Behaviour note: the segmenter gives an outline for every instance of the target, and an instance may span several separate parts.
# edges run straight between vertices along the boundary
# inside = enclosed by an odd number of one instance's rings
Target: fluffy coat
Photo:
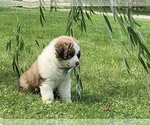
[[[45,48],[39,56],[37,60],[33,63],[29,69],[20,76],[19,83],[19,91],[26,92],[35,92],[33,93],[39,92],[41,93],[42,99],[44,103],[50,103],[54,101],[54,95],[53,93],[55,89],[57,89],[62,100],[62,101],[71,102],[71,84],[70,71],[74,68],[79,65],[80,51],[80,47],[79,43],[75,38],[66,36],[61,36],[51,41],[49,45]]]

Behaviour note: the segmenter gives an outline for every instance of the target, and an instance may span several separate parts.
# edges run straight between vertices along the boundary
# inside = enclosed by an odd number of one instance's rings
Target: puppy
[[[35,93],[40,92],[44,103],[50,103],[54,101],[54,95],[53,93],[55,89],[57,89],[62,100],[62,101],[71,102],[71,85],[70,80],[71,82],[70,73],[70,68],[71,70],[74,68],[79,65],[80,52],[80,48],[79,41],[72,37],[66,36],[60,36],[60,37],[53,39],[49,44],[42,52],[39,56],[37,60],[33,63],[29,69],[20,76],[18,84],[19,86],[19,91],[26,92],[31,92]]]

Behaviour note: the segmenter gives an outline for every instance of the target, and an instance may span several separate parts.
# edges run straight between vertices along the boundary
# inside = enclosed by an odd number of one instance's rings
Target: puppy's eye
[[[80,50],[77,55],[78,58],[80,58]]]
[[[69,53],[68,55],[68,59],[71,59],[74,55],[74,53]]]

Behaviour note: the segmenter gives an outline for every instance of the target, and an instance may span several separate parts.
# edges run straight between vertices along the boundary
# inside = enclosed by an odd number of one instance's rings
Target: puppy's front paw
[[[44,105],[45,104],[49,104],[53,102],[54,101],[49,99],[47,100],[43,100]]]
[[[62,98],[62,101],[68,103],[72,103],[72,101],[70,97],[66,98]]]

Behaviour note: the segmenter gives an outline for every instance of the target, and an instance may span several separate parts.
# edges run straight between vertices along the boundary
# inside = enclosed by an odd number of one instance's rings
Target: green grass
[[[35,45],[32,47],[31,54],[25,51],[23,51],[20,57],[20,65],[25,68],[29,67],[37,57],[42,50],[42,44],[48,45],[49,41],[58,36],[65,35],[67,18],[68,13],[59,11],[50,13],[46,10],[45,15],[46,20],[44,28],[40,25],[39,18],[39,10],[35,9],[26,9],[0,8],[0,56],[0,89],[1,87],[0,96],[0,118],[25,118],[29,119],[34,118],[40,119],[53,118],[53,119],[62,118],[68,119],[70,118],[87,119],[98,118],[102,119],[115,118],[150,118],[150,110],[149,112],[150,103],[148,91],[150,93],[149,84],[149,77],[137,62],[136,59],[131,60],[130,63],[134,72],[130,75],[126,72],[123,66],[121,56],[121,52],[120,37],[118,25],[114,23],[113,18],[109,17],[114,31],[114,42],[111,41],[103,20],[102,16],[94,15],[92,23],[88,21],[87,32],[82,33],[77,29],[75,29],[75,36],[81,43],[82,54],[81,59],[81,76],[83,84],[83,99],[79,101],[75,89],[75,82],[73,79],[72,88],[72,97],[73,103],[62,103],[58,101],[48,105],[43,104],[40,96],[31,94],[18,93],[17,86],[17,75],[13,72],[11,64],[12,58],[12,54],[5,51],[7,42],[9,37],[16,28],[17,23],[20,22],[22,27],[21,30],[25,41],[27,45],[34,43],[36,39],[40,43],[41,47]],[[143,26],[139,28],[148,44],[149,45],[150,34],[149,27],[150,20],[140,19],[135,19]],[[103,110],[107,104],[111,104],[110,110],[106,111]],[[75,28],[79,28],[76,25]]]

